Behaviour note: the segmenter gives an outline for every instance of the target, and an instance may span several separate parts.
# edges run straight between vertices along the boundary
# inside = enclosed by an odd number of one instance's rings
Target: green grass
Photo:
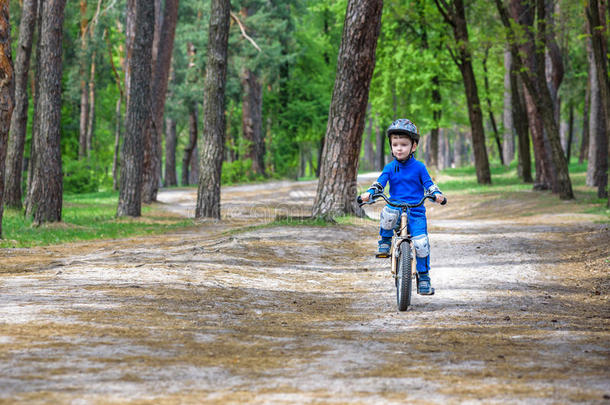
[[[50,224],[34,227],[31,220],[25,217],[21,211],[5,209],[2,230],[4,239],[0,240],[0,248],[42,246],[71,242],[101,239],[110,239],[141,235],[160,234],[173,230],[184,228],[195,225],[193,220],[170,215],[151,206],[143,206],[141,219],[115,218],[119,193],[106,191],[96,193],[64,196],[62,223]],[[479,185],[476,180],[476,174],[474,166],[445,170],[436,174],[439,186],[446,194],[495,194],[501,198],[516,193],[531,193],[532,185],[522,183],[517,174],[516,164],[509,166],[491,165],[492,185]],[[571,163],[570,174],[576,197],[575,203],[581,206],[581,212],[602,215],[610,219],[610,211],[606,207],[607,199],[598,199],[595,188],[585,186],[587,164]],[[328,222],[321,219],[301,218],[288,218],[278,219],[268,224],[240,229],[240,232],[275,226],[316,226],[349,225],[353,223],[355,217],[347,216],[335,218],[335,222]],[[540,192],[540,204],[560,204],[560,200],[549,192]]]
[[[118,192],[99,192],[97,193],[64,196],[62,215],[62,223],[45,224],[37,227],[33,226],[31,219],[25,217],[21,211],[6,209],[3,216],[3,240],[0,240],[0,248],[42,246],[70,242],[103,239],[109,239],[140,235],[159,234],[175,229],[183,228],[193,225],[193,220],[170,216],[145,205],[142,210],[142,217],[137,219],[116,218],[116,213],[118,198]]]
[[[492,180],[492,185],[481,185],[477,183],[476,172],[474,166],[447,169],[437,174],[439,179],[438,184],[442,191],[446,193],[487,194],[492,193],[502,195],[521,192],[531,192],[533,184],[529,183],[523,183],[517,173],[516,162],[507,168],[498,164],[491,166]],[[579,164],[575,162],[570,164],[569,170],[576,203],[583,206],[583,212],[587,213],[604,215],[610,217],[610,210],[606,209],[607,199],[601,199],[597,197],[597,188],[586,186],[586,180],[587,162]],[[560,201],[558,197],[553,195],[553,199]],[[551,194],[547,191],[540,194]]]

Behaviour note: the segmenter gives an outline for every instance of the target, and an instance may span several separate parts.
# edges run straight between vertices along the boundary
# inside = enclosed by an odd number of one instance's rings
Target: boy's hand
[[[368,202],[370,198],[370,195],[372,195],[368,192],[366,192],[360,195],[360,196],[363,202]]]
[[[440,204],[444,202],[444,200],[446,204],[446,197],[442,194],[435,194],[435,202]]]

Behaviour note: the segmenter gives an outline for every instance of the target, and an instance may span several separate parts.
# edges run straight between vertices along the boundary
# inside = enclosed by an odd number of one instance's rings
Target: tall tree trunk
[[[126,99],[125,108],[125,116],[127,116],[130,103],[129,102],[131,79],[131,69],[129,68],[129,64],[132,58],[133,48],[136,32],[136,2],[139,0],[126,0],[126,12],[125,35],[125,56],[124,61],[125,87],[125,95]]]
[[[382,0],[349,0],[348,2],[337,66],[337,73],[330,108],[326,134],[326,140],[321,165],[320,177],[313,207],[313,216],[329,218],[346,213],[364,214],[362,209],[355,203],[357,168],[371,79],[375,65],[375,51],[381,23]]]
[[[550,158],[544,146],[544,141],[543,124],[532,96],[525,86],[523,90],[528,119],[528,124],[531,132],[534,155],[535,167],[535,173],[534,190],[547,190],[551,189],[552,178]]]
[[[242,75],[242,87],[243,91],[242,106],[242,122],[243,136],[247,143],[246,151],[244,155],[246,159],[251,159],[253,172],[264,176],[264,141],[262,133],[262,88],[258,76],[249,69],[245,69]]]
[[[435,0],[437,7],[445,19],[453,27],[454,38],[457,45],[457,55],[452,54],[453,60],[459,68],[462,75],[467,101],[471,129],[472,143],[474,155],[477,180],[479,184],[491,184],[491,175],[485,142],[485,138],[481,108],[477,85],[474,74],[472,63],[472,54],[470,50],[467,23],[463,0],[453,0],[450,5],[447,2],[440,0]],[[440,4],[440,1],[444,2],[444,6]]]
[[[551,189],[553,181],[553,172],[551,162],[551,157],[547,152],[544,141],[544,128],[540,114],[530,90],[527,87],[523,79],[519,80],[523,85],[523,92],[527,114],[529,127],[531,132],[534,155],[535,167],[535,173],[534,190],[546,190]],[[510,0],[512,18],[520,24],[524,29],[524,39],[519,46],[519,51],[526,57],[524,63],[532,76],[536,73],[536,64],[533,28],[535,17],[535,7],[520,0]],[[518,61],[511,53],[514,69],[514,71],[519,71]],[[541,82],[534,80],[534,93],[538,92],[537,88]],[[510,43],[512,53],[513,43]],[[546,79],[541,83],[546,83]]]
[[[166,120],[165,129],[166,133],[165,152],[165,174],[164,187],[177,186],[176,165],[176,155],[177,135],[176,128],[177,124],[175,119],[168,117]]]
[[[122,121],[121,108],[124,96],[124,95],[121,83],[121,78],[114,63],[112,55],[112,47],[106,35],[108,54],[117,87],[119,94],[116,104],[115,111],[115,137],[112,172],[113,180],[113,190],[118,190],[119,188],[118,184],[119,176],[119,163],[120,143],[122,128]],[[119,45],[119,55],[123,55],[123,50]],[[121,57],[120,64],[124,67],[124,58]],[[119,23],[118,28],[121,32],[121,26]]]
[[[513,121],[512,100],[512,90],[511,79],[514,75],[511,75],[512,64],[510,51],[506,50],[504,54],[504,65],[505,69],[504,80],[504,97],[503,120],[503,126],[504,130],[503,139],[503,153],[505,160],[505,164],[508,165],[514,160],[515,146],[515,133]]]
[[[376,149],[376,158],[375,160],[376,170],[382,171],[385,165],[385,147],[387,142],[385,133],[381,131],[381,129],[378,120],[378,116],[376,113],[375,120],[375,127]]]
[[[89,92],[89,100],[88,104],[89,108],[88,117],[88,121],[86,131],[86,156],[90,157],[92,149],[92,141],[94,132],[95,116],[95,96],[96,92],[95,87],[95,73],[96,69],[95,56],[95,51],[92,57],[90,74],[90,78],[88,86]]]
[[[442,110],[440,107],[442,100],[440,90],[440,80],[438,75],[434,75],[432,79],[433,86],[431,95],[433,104],[438,107],[433,107],[433,119],[434,125],[430,132],[429,147],[429,159],[428,163],[431,168],[438,169],[439,133],[439,127],[442,114]]]
[[[4,194],[4,203],[9,207],[21,209],[22,205],[22,194],[23,162],[27,125],[29,99],[27,92],[33,36],[36,24],[38,0],[24,0],[22,8],[22,14],[19,29],[19,36],[15,62],[15,106],[11,119],[10,134],[6,162],[6,171]]]
[[[5,162],[11,118],[14,107],[14,93],[15,87],[11,45],[11,30],[9,14],[9,0],[0,0],[0,239],[2,236],[2,221],[4,206],[3,201],[4,197],[5,171]]]
[[[32,170],[33,174],[26,206],[26,215],[32,217],[35,225],[45,222],[61,221],[63,185],[60,139],[61,107],[62,49],[62,39],[64,12],[66,0],[46,0],[41,3],[41,10],[42,22],[39,41],[40,55],[38,78],[39,87],[37,117],[38,132],[33,140],[36,156]]]
[[[549,140],[552,160],[555,170],[554,192],[558,193],[561,199],[570,199],[574,197],[566,159],[561,147],[559,132],[554,110],[552,96],[546,85],[536,86],[536,83],[546,83],[544,56],[543,52],[547,45],[545,5],[543,0],[537,0],[536,4],[537,24],[537,29],[535,45],[538,51],[534,52],[536,59],[536,68],[533,76],[520,67],[525,66],[518,51],[518,46],[514,40],[515,36],[506,10],[503,5],[501,0],[496,0],[496,5],[500,13],[503,23],[508,31],[511,41],[511,52],[516,65],[519,69],[520,75],[529,93],[535,100],[534,104],[543,122]],[[543,49],[538,49],[539,45]]]
[[[598,158],[598,143],[605,134],[606,128],[606,124],[601,97],[601,91],[597,75],[597,66],[593,52],[592,43],[590,37],[587,42],[587,53],[589,65],[590,94],[589,113],[589,135],[587,160],[586,184],[591,187],[598,187],[598,178],[597,173],[599,165]],[[592,31],[588,26],[588,32]]]
[[[182,163],[182,172],[181,181],[183,186],[190,184],[190,180],[192,176],[189,175],[191,166],[191,161],[193,158],[193,154],[195,150],[197,145],[198,131],[198,107],[196,102],[194,102],[190,105],[192,106],[189,115],[189,141],[184,151]]]
[[[583,119],[581,135],[581,142],[579,150],[579,156],[578,163],[582,164],[584,160],[588,155],[589,139],[589,115],[591,94],[591,90],[590,69],[588,69],[587,85],[586,86],[584,103],[582,115]]]
[[[226,125],[225,118],[225,93],[230,15],[230,0],[212,0],[211,5],[206,72],[204,86],[203,126],[204,130],[202,136],[203,140],[200,158],[200,172],[195,216],[199,218],[203,217],[220,218],[220,188],[222,164],[224,149]]]
[[[26,195],[24,203],[25,207],[27,208],[30,195],[31,195],[30,190],[32,189],[34,168],[37,160],[36,145],[36,138],[38,137],[39,129],[39,113],[38,113],[40,105],[40,80],[39,80],[41,69],[41,52],[40,39],[42,24],[42,4],[40,0],[38,4],[37,22],[36,27],[38,36],[34,64],[34,73],[31,78],[32,86],[33,113],[32,122],[32,129],[30,147],[30,155],[28,169]]]
[[[488,75],[487,62],[489,51],[489,47],[486,47],[483,60],[482,62],[484,74],[484,84],[489,117],[497,147],[499,156],[500,162],[503,166],[507,164],[504,158],[502,143],[500,137],[495,118],[493,112],[492,104],[490,96],[490,91],[489,80]]]
[[[122,97],[119,97],[116,102],[115,115],[115,140],[114,145],[113,164],[112,168],[113,184],[113,190],[118,190],[119,166],[119,161],[118,163],[120,149],[121,127],[121,111]]]
[[[316,169],[316,176],[319,180],[320,176],[320,171],[322,166],[322,162],[324,147],[326,139],[325,137],[322,137],[319,141],[317,160],[318,161],[318,165]]]
[[[515,72],[513,63],[511,61],[510,68],[510,80],[511,94],[512,114],[514,127],[517,134],[519,159],[518,172],[524,183],[533,183],[531,167],[530,143],[528,121],[528,116],[522,83]]]
[[[591,141],[594,135],[597,139],[596,146],[596,163],[595,182],[598,188],[598,198],[608,198],[608,206],[610,206],[610,198],[608,195],[608,144],[610,136],[610,83],[608,79],[607,48],[607,28],[605,24],[605,2],[598,0],[590,0],[587,5],[586,12],[588,22],[591,29],[591,41],[596,69],[596,74],[595,78],[599,87],[600,104],[602,108],[602,113],[605,123],[604,131],[599,131],[597,134],[591,133]]]
[[[143,202],[148,203],[156,200],[161,176],[163,119],[168,85],[178,12],[178,0],[165,0],[161,22],[156,24],[161,29],[157,29],[159,46],[154,48],[155,50],[152,83],[152,125],[148,127],[145,136],[145,141],[142,196]]]
[[[88,20],[86,16],[87,12],[87,0],[80,0],[80,33],[81,51],[79,67],[80,87],[80,115],[79,138],[79,158],[84,158],[87,153],[87,127],[89,120],[89,97],[88,84],[86,79],[87,65],[89,59],[87,53],[87,48],[88,44],[87,33]]]
[[[190,184],[197,184],[199,177],[199,149],[196,144],[192,154],[190,161],[190,168],[188,182]]]
[[[571,102],[569,106],[569,111],[567,135],[567,141],[566,158],[569,164],[571,157],[571,152],[573,140],[574,122],[574,106]]]
[[[154,31],[154,4],[147,0],[134,0],[132,4],[135,9],[133,24],[135,28],[132,46],[128,49],[127,63],[129,74],[126,121],[126,131],[121,156],[121,170],[117,216],[128,216],[137,217],[141,215],[141,189],[142,185],[143,137],[149,123],[151,110],[151,85],[152,46]]]
[[[364,164],[365,165],[361,164],[361,170],[369,171],[373,169],[375,156],[372,142],[373,134],[373,119],[371,113],[371,108],[370,103],[367,107],[367,112],[368,122],[364,137]]]

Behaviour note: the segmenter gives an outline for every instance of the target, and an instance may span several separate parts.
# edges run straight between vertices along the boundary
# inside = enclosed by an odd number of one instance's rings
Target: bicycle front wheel
[[[412,260],[410,248],[410,244],[406,241],[400,245],[399,252],[397,259],[396,286],[397,301],[398,311],[404,311],[410,306],[412,287]]]

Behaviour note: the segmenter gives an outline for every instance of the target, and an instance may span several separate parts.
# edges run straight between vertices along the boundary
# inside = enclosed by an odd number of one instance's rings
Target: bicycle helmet
[[[409,136],[413,142],[418,143],[420,138],[419,129],[408,119],[402,118],[396,120],[388,127],[387,132],[388,141],[389,141],[391,146],[390,135],[395,134],[401,134]]]

